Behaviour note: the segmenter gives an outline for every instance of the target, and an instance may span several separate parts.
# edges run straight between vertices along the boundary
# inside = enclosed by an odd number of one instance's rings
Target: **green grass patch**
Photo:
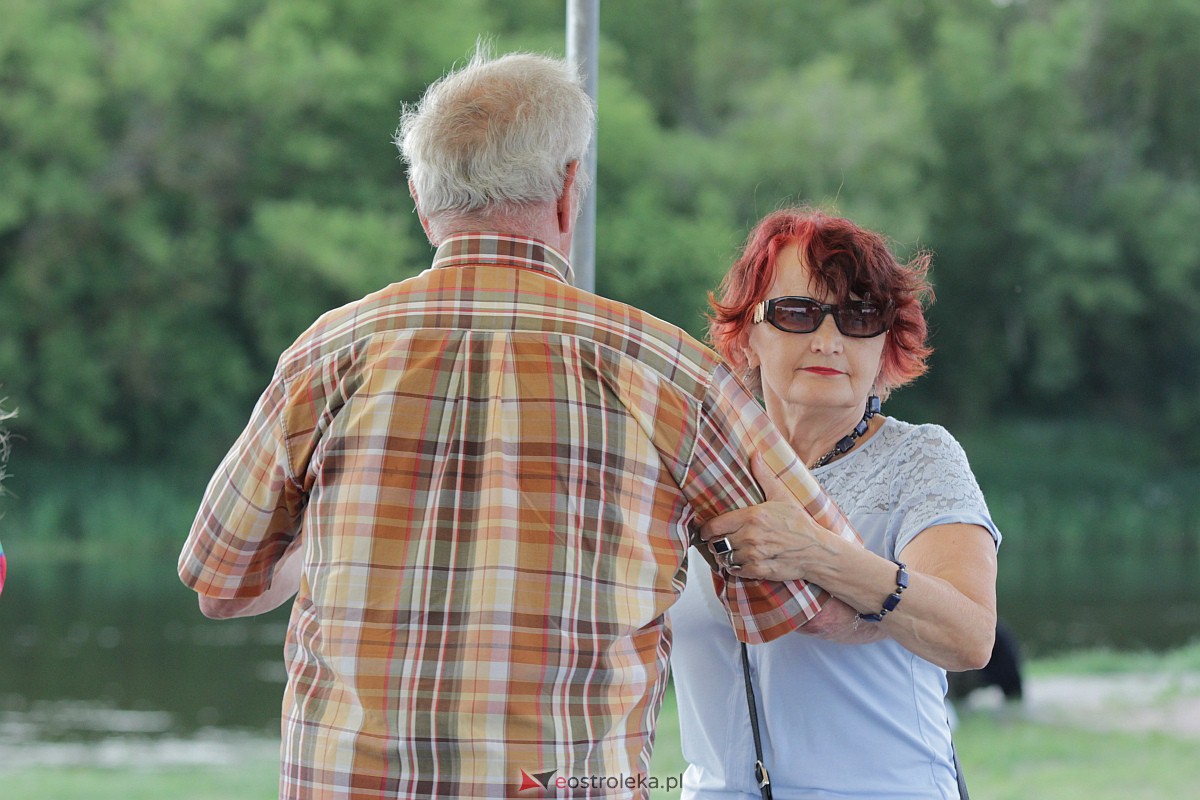
[[[278,796],[278,764],[272,759],[221,767],[129,768],[82,768],[40,767],[12,770],[0,769],[0,795],[7,800],[166,800],[275,800]]]
[[[1006,420],[968,431],[954,431],[964,447],[1001,530],[1014,532],[1014,538],[1045,542],[1048,533],[1058,542],[1162,542],[1195,549],[1200,540],[1200,498],[1194,488],[1200,480],[1200,467],[1172,463],[1173,452],[1140,436],[1135,447],[1130,446],[1131,432],[1114,423],[1064,421]]]
[[[55,561],[96,558],[118,551],[144,553],[177,552],[190,526],[203,493],[206,479],[194,466],[142,464],[59,462],[30,460],[13,467],[3,508],[6,548],[23,561]]]
[[[1164,653],[1140,652],[1120,652],[1105,648],[1089,649],[1052,656],[1035,660],[1028,665],[1028,672],[1033,675],[1059,675],[1064,674],[1097,675],[1151,672],[1174,674],[1185,672],[1200,672],[1200,640],[1190,645]]]
[[[1094,732],[1016,720],[1001,721],[985,713],[964,715],[955,736],[956,744],[972,796],[989,800],[1028,800],[1032,798],[1052,798],[1056,800],[1157,800],[1192,796],[1200,781],[1200,760],[1195,758],[1197,742],[1160,734],[1148,735]]]
[[[1193,490],[1200,481],[1200,467],[1171,465],[1169,451],[1146,443],[1130,449],[1128,431],[1115,424],[1005,420],[972,430],[957,431],[1010,550],[1081,547],[1087,544],[1151,546],[1174,556],[1193,554],[1200,548],[1200,495]],[[27,458],[10,465],[9,492],[0,509],[5,516],[6,546],[22,548],[28,556],[59,558],[66,552],[80,558],[95,550],[117,547],[177,546],[197,508],[212,465],[195,463],[141,463],[57,461]]]

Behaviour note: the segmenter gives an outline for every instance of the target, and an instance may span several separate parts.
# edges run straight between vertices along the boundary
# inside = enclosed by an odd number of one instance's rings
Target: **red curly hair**
[[[762,219],[749,234],[744,249],[722,281],[716,295],[710,292],[709,339],[715,349],[736,369],[744,373],[748,370],[746,351],[753,311],[775,280],[778,255],[786,246],[798,245],[803,263],[811,269],[814,279],[841,303],[854,294],[891,305],[892,317],[883,350],[879,377],[875,389],[882,398],[925,373],[932,349],[927,342],[928,331],[923,309],[935,296],[927,277],[931,254],[921,251],[908,264],[901,264],[891,252],[884,237],[844,219],[806,208],[792,208],[776,211]]]

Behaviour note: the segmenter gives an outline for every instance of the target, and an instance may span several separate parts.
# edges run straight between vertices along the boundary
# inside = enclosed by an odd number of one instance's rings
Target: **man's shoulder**
[[[594,330],[593,338],[599,343],[635,360],[642,365],[655,371],[672,381],[707,386],[722,360],[716,353],[682,328],[634,306],[576,288],[573,295],[568,296],[582,323]]]
[[[326,311],[310,324],[280,356],[278,367],[286,373],[298,373],[334,353],[345,350],[349,345],[383,329],[398,327],[390,318],[398,318],[404,314],[404,297],[418,290],[424,282],[425,272],[404,280],[390,284],[360,298]]]
[[[556,281],[527,273],[525,281],[495,283],[457,270],[434,269],[398,282],[322,314],[281,356],[280,367],[290,373],[298,372],[329,355],[371,335],[423,328],[557,335],[591,343],[640,371],[649,370],[691,394],[703,394],[721,362],[720,356],[682,328],[634,306]]]

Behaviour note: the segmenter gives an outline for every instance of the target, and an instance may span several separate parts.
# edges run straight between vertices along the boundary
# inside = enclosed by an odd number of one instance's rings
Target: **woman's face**
[[[779,330],[767,322],[750,325],[747,358],[749,366],[760,370],[763,396],[768,408],[797,406],[804,410],[862,410],[879,371],[886,334],[868,338],[847,337],[838,330],[832,315],[827,314],[816,331],[804,335]],[[775,280],[768,290],[766,299],[784,296],[805,296],[824,303],[838,303],[819,283],[810,280],[810,271],[801,260],[799,246],[791,245],[779,253]]]

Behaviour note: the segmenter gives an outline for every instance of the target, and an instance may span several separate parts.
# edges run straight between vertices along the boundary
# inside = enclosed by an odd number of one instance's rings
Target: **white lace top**
[[[961,446],[944,427],[931,424],[915,425],[888,417],[876,434],[841,459],[814,471],[820,483],[852,520],[866,516],[872,524],[856,528],[871,550],[891,559],[922,531],[934,525],[961,522],[979,524],[988,529],[999,545],[1001,535],[992,522],[986,503]],[[877,547],[866,538],[880,535],[885,546]],[[885,527],[875,531],[881,521]]]
[[[768,644],[749,647],[752,674],[758,696],[765,758],[777,798],[954,798],[958,794],[951,759],[951,736],[945,713],[946,672],[890,640],[864,645],[842,645],[794,633]],[[891,559],[929,526],[953,523],[977,524],[1001,541],[962,448],[944,428],[934,425],[915,425],[888,418],[875,434],[844,457],[814,472],[872,551]],[[684,598],[670,610],[675,642],[672,660],[684,754],[690,765],[684,777],[684,798],[756,800],[760,795],[753,779],[754,753],[740,661],[740,651],[702,558],[692,557]]]

